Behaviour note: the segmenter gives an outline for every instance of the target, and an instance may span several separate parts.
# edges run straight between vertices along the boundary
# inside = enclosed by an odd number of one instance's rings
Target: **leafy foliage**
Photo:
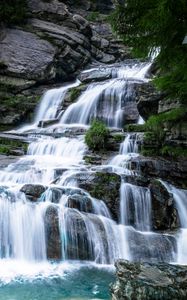
[[[126,0],[123,5],[118,5],[110,18],[113,29],[118,35],[122,37],[125,43],[133,48],[134,54],[140,56],[145,57],[156,48],[160,47],[160,52],[157,58],[157,63],[161,72],[161,76],[155,80],[155,82],[159,88],[166,91],[169,96],[176,97],[185,100],[187,96],[187,52],[186,45],[182,45],[182,42],[187,31],[187,5],[186,0],[134,0]]]
[[[94,120],[91,125],[90,129],[87,132],[85,137],[85,141],[88,146],[91,150],[96,150],[96,151],[100,150],[105,149],[107,145],[107,141],[109,136],[109,131],[103,122],[96,120]]]
[[[168,145],[166,141],[166,132],[171,130],[173,128],[181,128],[185,124],[187,117],[187,110],[184,106],[180,108],[171,110],[171,111],[152,116],[148,120],[144,126],[146,130],[144,137],[144,144],[142,148],[142,154],[146,156],[156,156],[154,155],[168,156],[174,158],[181,157],[179,156],[186,157],[187,155],[187,149],[185,148]]]
[[[27,9],[27,0],[1,0],[0,3],[0,23],[2,22],[8,24],[20,24],[25,21]]]

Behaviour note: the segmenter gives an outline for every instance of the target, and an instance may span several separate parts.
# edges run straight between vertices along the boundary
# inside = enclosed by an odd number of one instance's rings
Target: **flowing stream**
[[[133,175],[130,166],[131,157],[138,156],[138,145],[139,135],[135,133],[128,134],[120,145],[119,154],[113,157],[105,167],[111,167],[113,171],[121,176],[120,201],[118,214],[119,220],[113,220],[109,209],[103,199],[95,199],[86,191],[80,188],[76,178],[77,174],[94,172],[85,164],[84,156],[87,152],[87,148],[84,142],[84,132],[77,134],[70,128],[88,126],[93,118],[101,118],[109,128],[121,130],[127,117],[129,107],[135,106],[135,87],[136,83],[140,84],[148,80],[145,76],[151,63],[137,63],[116,68],[111,67],[112,78],[103,82],[89,84],[87,88],[78,98],[76,102],[72,104],[63,112],[63,103],[66,93],[80,84],[79,80],[62,88],[49,90],[41,99],[33,124],[22,127],[16,132],[28,134],[30,142],[26,155],[4,169],[0,170],[0,282],[1,286],[0,299],[7,300],[38,299],[42,300],[50,297],[51,300],[69,299],[109,299],[108,285],[113,279],[113,267],[115,260],[119,258],[139,260],[160,261],[183,261],[184,253],[176,252],[174,244],[175,239],[166,234],[152,233],[152,225],[151,196],[148,188],[129,184],[122,175]],[[176,202],[180,212],[182,229],[180,237],[186,246],[187,234],[186,212],[187,206],[184,200],[186,192],[175,190],[172,186],[172,191],[175,196]],[[56,124],[42,129],[38,127],[40,122],[55,120]],[[63,128],[61,136],[56,137],[54,133],[58,132],[59,128]],[[135,121],[141,120],[138,114]]]

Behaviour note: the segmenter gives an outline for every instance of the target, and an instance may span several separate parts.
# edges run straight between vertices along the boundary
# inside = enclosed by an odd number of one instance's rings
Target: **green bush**
[[[96,120],[94,120],[91,124],[91,126],[89,130],[87,132],[85,137],[85,141],[89,148],[89,149],[98,151],[104,149],[106,149],[109,135],[109,131],[103,122]]]
[[[9,25],[10,24],[20,24],[24,22],[26,18],[27,8],[27,0],[1,0],[0,3],[0,23],[2,22]]]

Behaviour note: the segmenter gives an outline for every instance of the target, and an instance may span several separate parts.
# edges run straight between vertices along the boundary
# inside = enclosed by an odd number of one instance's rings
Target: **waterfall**
[[[139,187],[131,184],[125,183],[124,182],[121,186],[121,190],[120,192],[121,196],[120,209],[121,219],[121,223],[125,225],[129,225],[132,224],[137,230],[144,231],[150,231],[151,227],[151,198],[149,189],[143,187]]]
[[[130,170],[130,161],[131,157],[139,156],[138,155],[138,143],[137,145],[138,134],[136,133],[129,134],[125,137],[125,139],[120,145],[119,154],[113,157],[107,164],[112,166],[114,171],[121,172],[126,172],[126,174],[131,174]]]
[[[101,119],[105,122],[107,126],[121,128],[124,124],[123,116],[125,103],[128,102],[135,101],[134,81],[144,81],[146,73],[151,64],[146,64],[140,65],[138,64],[131,67],[125,66],[121,68],[117,71],[113,72],[117,78],[112,79],[103,83],[94,83],[89,85],[87,89],[79,98],[77,102],[70,105],[66,111],[63,115],[60,122],[63,124],[77,124],[88,125],[93,118],[97,118]],[[138,116],[137,119],[138,122]]]
[[[187,190],[179,189],[178,189],[172,185],[165,182],[161,181],[167,189],[170,194],[171,192],[175,201],[175,204],[177,208],[179,216],[181,227],[180,233],[177,241],[178,243],[178,250],[177,263],[180,264],[187,264]]]
[[[0,194],[0,255],[1,259],[4,258],[12,258],[16,259],[33,261],[46,259],[45,229],[44,222],[44,217],[46,209],[46,205],[44,203],[40,203],[36,205],[31,203],[27,202],[23,194],[18,191],[12,192],[8,190],[2,190]]]
[[[37,123],[42,120],[48,120],[58,118],[58,116],[60,112],[60,106],[62,105],[64,97],[67,91],[71,88],[78,86],[80,83],[78,80],[74,83],[70,84],[63,87],[53,89],[49,90],[43,95],[41,99],[40,104],[36,113],[35,122],[36,123]]]
[[[116,220],[112,219],[113,212],[108,208],[106,200],[91,197],[93,190],[89,193],[79,187],[79,177],[83,174],[95,174],[99,168],[90,166],[84,162],[84,157],[88,150],[84,142],[84,130],[80,131],[69,126],[76,124],[78,128],[84,125],[89,125],[92,118],[98,118],[103,120],[107,126],[121,129],[125,121],[124,115],[128,113],[127,103],[135,103],[135,92],[134,85],[148,80],[145,76],[150,64],[139,63],[120,67],[109,66],[111,77],[103,82],[91,83],[79,97],[76,103],[71,104],[62,115],[62,103],[66,92],[70,89],[79,85],[79,81],[58,89],[52,89],[43,96],[35,117],[35,123],[30,128],[32,135],[28,134],[30,141],[27,154],[0,171],[0,236],[0,259],[31,262],[46,262],[49,258],[65,262],[72,260],[85,261],[97,264],[114,264],[116,259],[121,258],[132,260],[161,261],[174,261],[175,249],[173,236],[165,234],[156,234],[151,231],[152,224],[150,191],[147,187],[143,187],[125,182],[125,177],[134,174],[130,169],[131,158],[138,155],[139,133],[128,133],[120,146],[119,154],[111,159],[105,167],[121,175],[120,201],[116,205]],[[42,130],[37,128],[38,121],[58,119],[55,127],[50,125]],[[43,186],[43,193],[36,193],[38,186]],[[24,190],[25,185],[29,185],[27,194]],[[138,114],[135,121],[142,122]],[[24,127],[21,132],[27,131],[28,127]]]
[[[120,146],[120,151],[118,152],[122,155],[128,154],[131,153],[138,153],[137,136],[137,134],[128,134],[124,141],[125,142],[122,142]]]

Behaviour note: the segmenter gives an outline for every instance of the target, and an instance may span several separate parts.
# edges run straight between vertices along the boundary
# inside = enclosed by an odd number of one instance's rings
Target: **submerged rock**
[[[128,300],[132,299],[143,300],[170,300],[172,299],[185,300],[187,295],[187,266],[181,266],[165,264],[135,263],[123,260],[119,260],[116,264],[117,272],[117,278],[116,282],[112,286],[111,290],[112,296],[112,300]]]
[[[150,231],[145,232],[137,231],[132,227],[128,227],[126,231],[126,235],[128,240],[128,245],[132,261],[145,262],[151,262],[155,263],[162,262],[176,261],[177,243],[176,238],[170,234],[158,234]]]

